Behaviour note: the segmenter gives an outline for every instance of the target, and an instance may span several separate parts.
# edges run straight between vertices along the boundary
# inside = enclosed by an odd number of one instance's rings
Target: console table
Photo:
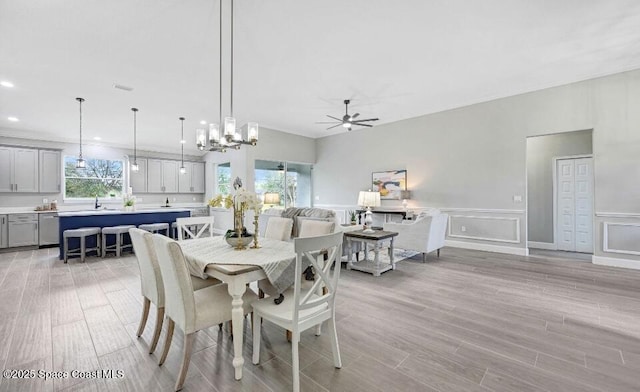
[[[402,219],[406,219],[407,211],[403,210],[386,210],[377,209],[370,211],[374,214],[384,214],[384,223],[388,222],[388,215],[401,215]],[[358,215],[358,224],[363,224],[363,220],[362,215],[367,211],[364,209],[357,209],[356,212]]]
[[[349,251],[347,269],[350,269],[371,273],[375,276],[380,276],[382,272],[396,269],[393,253],[394,247],[394,237],[399,234],[396,232],[377,230],[372,233],[366,233],[362,230],[344,232],[344,236],[346,240]],[[352,242],[360,242],[364,244],[364,260],[353,262]],[[389,254],[390,263],[381,264],[379,258],[379,253],[380,245],[386,241],[390,241]],[[374,250],[374,260],[368,260],[368,245],[372,245]]]

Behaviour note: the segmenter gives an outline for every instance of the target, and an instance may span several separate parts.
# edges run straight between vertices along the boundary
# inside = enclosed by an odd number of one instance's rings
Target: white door
[[[592,158],[575,159],[575,231],[576,252],[593,253],[593,169]]]
[[[557,250],[591,253],[593,249],[592,235],[593,225],[593,181],[592,158],[581,158],[579,159],[563,159],[557,161],[557,168],[556,183],[557,195],[556,208],[557,212],[556,223]]]

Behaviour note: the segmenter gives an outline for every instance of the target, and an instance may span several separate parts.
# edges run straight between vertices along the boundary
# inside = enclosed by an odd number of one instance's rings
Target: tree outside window
[[[231,170],[230,163],[217,164],[217,187],[216,194],[227,195],[231,193]]]
[[[120,160],[113,160],[86,158],[86,169],[76,169],[76,157],[65,156],[65,165],[64,169],[65,181],[65,198],[71,199],[76,198],[92,198],[96,197],[103,198],[109,197],[116,198],[121,198],[124,190],[123,172],[124,162]]]

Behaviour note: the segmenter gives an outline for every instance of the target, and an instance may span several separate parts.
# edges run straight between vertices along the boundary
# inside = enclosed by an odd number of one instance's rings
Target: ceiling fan
[[[350,103],[349,99],[344,100],[345,108],[345,114],[340,118],[329,115],[326,116],[336,121],[324,122],[317,122],[317,124],[336,124],[326,129],[329,130],[336,127],[341,125],[349,130],[350,132],[353,126],[358,126],[371,127],[374,125],[367,124],[364,122],[378,121],[378,118],[362,119],[358,120],[357,117],[361,114],[357,113],[350,116],[348,110],[348,106]]]

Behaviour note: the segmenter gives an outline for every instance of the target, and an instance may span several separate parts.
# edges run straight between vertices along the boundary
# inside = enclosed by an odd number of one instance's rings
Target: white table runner
[[[261,238],[260,243],[261,248],[255,249],[236,250],[228,244],[222,236],[179,241],[191,275],[207,278],[205,271],[208,265],[213,264],[244,265],[252,265],[262,268],[270,282],[280,293],[284,291],[294,283],[295,263],[294,243]]]

